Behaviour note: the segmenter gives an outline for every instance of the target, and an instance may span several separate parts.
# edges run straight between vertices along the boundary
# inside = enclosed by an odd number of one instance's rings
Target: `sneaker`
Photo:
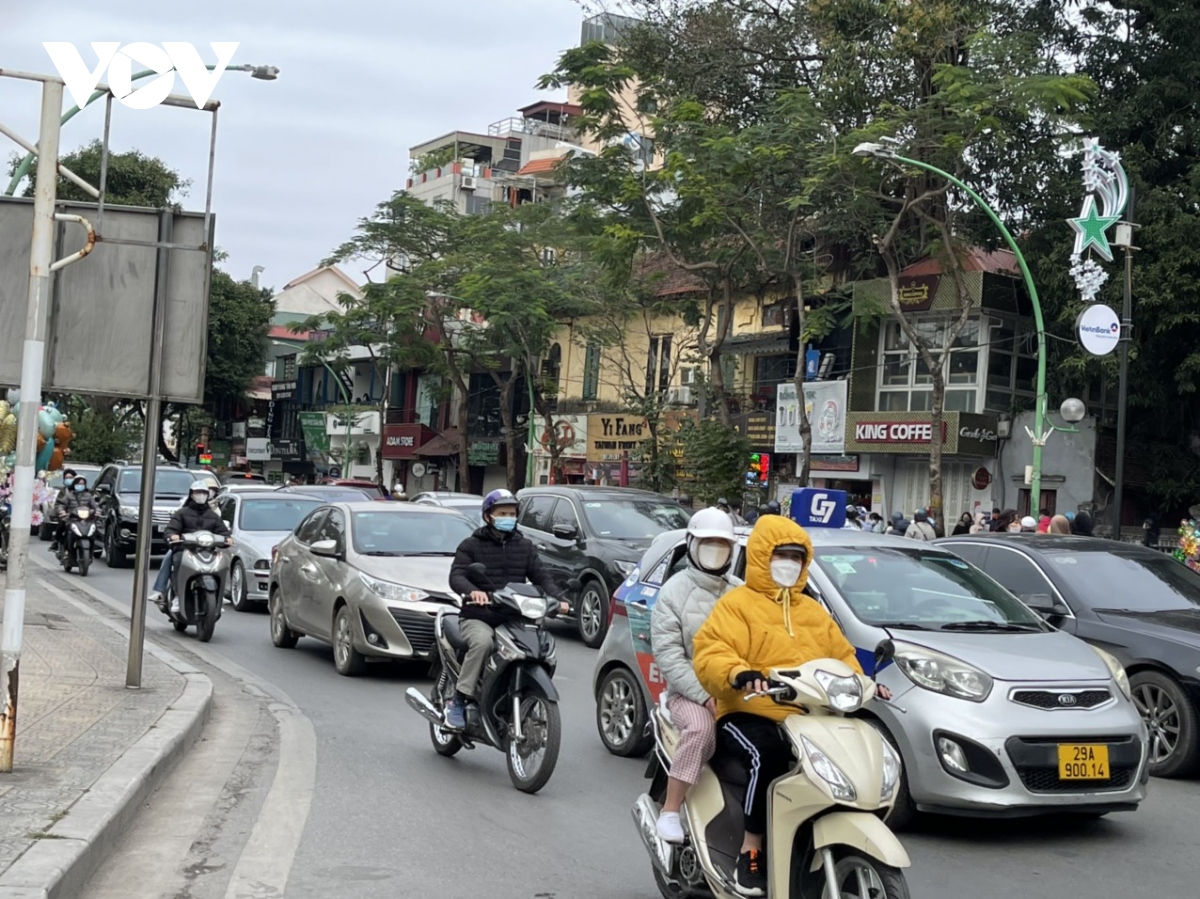
[[[178,596],[172,596],[170,604],[170,612],[173,614],[178,614],[180,611],[180,602]]]
[[[739,855],[736,866],[734,886],[736,891],[742,896],[755,897],[765,896],[767,883],[765,860],[764,853],[760,850],[750,850]]]
[[[657,823],[657,833],[660,838],[669,843],[676,844],[684,844],[685,836],[682,826],[679,812],[663,812],[659,817]]]
[[[49,551],[53,553],[58,553],[58,545],[57,541],[51,543],[49,547]]]
[[[152,589],[148,596],[148,602],[161,606],[163,605],[163,598],[161,592]]]
[[[464,730],[466,725],[463,706],[462,702],[456,698],[452,698],[445,704],[445,725],[448,729],[455,730]]]

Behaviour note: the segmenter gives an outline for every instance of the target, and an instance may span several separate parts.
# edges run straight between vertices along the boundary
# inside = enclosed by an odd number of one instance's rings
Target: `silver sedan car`
[[[235,490],[219,494],[215,501],[216,509],[229,527],[234,539],[230,575],[227,581],[229,598],[235,610],[242,611],[267,602],[273,549],[289,534],[306,514],[323,505],[320,499],[296,495],[280,494],[272,490],[243,492]]]
[[[1049,625],[988,576],[956,556],[930,544],[854,531],[812,528],[815,555],[806,592],[829,611],[855,648],[863,670],[893,691],[892,702],[873,702],[867,712],[902,755],[905,775],[890,820],[901,827],[918,811],[957,815],[1011,817],[1057,811],[1094,815],[1136,808],[1145,797],[1148,777],[1147,731],[1132,701],[1126,673],[1111,655]],[[686,564],[683,530],[660,535],[615,595],[616,616],[600,653],[594,679],[598,730],[608,750],[620,755],[639,755],[646,750],[648,712],[665,686],[654,662],[649,636],[649,616],[660,587]],[[895,642],[895,662],[875,671],[874,650],[886,638]],[[732,571],[744,573],[745,532]]]
[[[435,650],[434,622],[438,610],[459,605],[447,582],[456,547],[473,532],[472,526],[458,511],[413,503],[382,503],[365,501],[331,503],[310,513],[277,547],[271,571],[269,594],[272,640],[278,648],[292,648],[302,635],[333,644],[336,670],[347,677],[362,673],[368,659],[428,659]]]

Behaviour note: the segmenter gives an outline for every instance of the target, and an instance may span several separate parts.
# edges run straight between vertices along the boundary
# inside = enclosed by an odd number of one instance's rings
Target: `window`
[[[541,374],[545,390],[552,395],[557,395],[559,387],[562,361],[562,349],[560,344],[554,343],[550,349],[546,358],[542,363]]]
[[[356,552],[381,556],[432,555],[454,556],[456,547],[472,533],[472,525],[459,515],[422,514],[396,510],[352,513],[353,529],[353,544]]]
[[[311,512],[321,501],[315,498],[293,496],[286,498],[252,498],[242,501],[239,522],[240,530],[247,531],[270,532],[290,531],[302,519],[305,514]],[[226,520],[232,523],[232,515],[235,510],[235,503],[231,500],[226,507],[229,516]]]
[[[1012,409],[1015,393],[1030,397],[1034,395],[1037,366],[1036,341],[1030,323],[1016,323],[1010,320],[992,324],[988,339],[986,389],[984,407],[986,411],[1007,412]]]
[[[671,372],[671,357],[672,335],[663,335],[650,338],[647,360],[645,388],[647,397],[658,391],[664,391],[670,386]]]
[[[521,504],[519,523],[521,527],[550,533],[553,508],[556,498],[552,496],[533,496]]]
[[[227,525],[232,527],[236,505],[236,501],[232,498],[224,498],[218,502],[218,508],[221,516]]]
[[[541,250],[542,263],[545,265],[554,265],[557,260],[557,252],[554,248],[546,247]]]
[[[1069,585],[1075,595],[1095,609],[1116,607],[1132,616],[1142,612],[1180,612],[1179,621],[1193,621],[1192,616],[1200,606],[1200,575],[1165,554],[1122,551],[1071,552],[1054,550],[1045,552],[1044,556],[1057,579]]]
[[[345,523],[343,513],[335,509],[331,509],[325,521],[321,527],[317,539],[321,540],[330,539],[335,541],[339,550],[345,549]]]
[[[579,527],[577,515],[571,502],[566,499],[559,499],[554,509],[551,521],[551,529],[558,527],[569,527],[579,534]]]
[[[982,544],[962,543],[949,543],[945,546],[955,554],[964,559],[973,565],[986,571],[985,561],[988,551],[988,547]]]
[[[878,409],[882,411],[928,411],[932,409],[932,375],[898,322],[890,321],[882,328]],[[979,321],[972,319],[964,326],[943,362],[945,375],[945,411],[976,411],[979,361]],[[913,323],[913,329],[930,347],[935,360],[941,355],[950,323],[944,318],[918,320]]]
[[[792,306],[791,301],[785,301],[769,304],[764,304],[762,311],[762,324],[764,328],[781,328],[790,327]]]
[[[582,390],[582,399],[587,400],[596,400],[598,396],[598,390],[600,359],[600,344],[595,341],[591,341],[587,344],[585,356]]]
[[[327,513],[326,509],[318,509],[302,522],[295,532],[297,539],[303,543],[310,544],[316,540],[322,523]]]
[[[1055,591],[1046,577],[1032,561],[1021,553],[1002,547],[994,546],[989,549],[986,564],[986,570],[989,575],[1015,595],[1023,597],[1039,594],[1055,595]]]
[[[296,354],[293,354],[282,357],[283,372],[282,373],[282,380],[293,380],[296,378],[297,366],[297,358]]]

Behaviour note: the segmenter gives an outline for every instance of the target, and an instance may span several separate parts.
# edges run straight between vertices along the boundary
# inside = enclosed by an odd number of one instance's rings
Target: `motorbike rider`
[[[449,585],[454,592],[467,598],[460,614],[460,632],[468,647],[462,664],[455,695],[447,704],[445,710],[447,727],[460,730],[466,728],[468,712],[474,722],[478,712],[475,703],[475,692],[485,664],[493,648],[495,627],[505,619],[503,613],[489,608],[489,593],[473,580],[469,567],[476,562],[486,567],[491,590],[502,589],[508,584],[530,582],[550,596],[557,596],[558,591],[551,572],[543,567],[534,544],[517,531],[518,500],[509,490],[497,488],[486,495],[481,508],[484,524],[458,546],[449,575]],[[562,612],[570,610],[566,603],[561,603]]]
[[[190,486],[188,499],[172,516],[164,530],[170,544],[178,543],[183,535],[203,531],[207,531],[226,538],[225,545],[232,545],[231,533],[224,520],[210,504],[210,492],[208,482],[196,479]],[[168,588],[180,555],[170,548],[163,559],[149,600],[158,603]],[[171,599],[170,612],[177,613],[180,609],[180,598],[175,594]]]
[[[683,844],[685,837],[680,820],[680,811],[688,789],[698,780],[702,767],[712,756],[716,747],[715,723],[716,703],[696,677],[692,662],[692,640],[719,598],[732,586],[726,576],[731,566],[736,539],[730,518],[718,507],[698,511],[689,522],[686,540],[687,568],[670,578],[658,594],[651,616],[651,640],[656,663],[667,686],[667,707],[672,721],[680,732],[680,740],[669,774],[666,797],[657,824],[658,835],[667,842]]]
[[[99,515],[100,508],[94,496],[88,488],[87,479],[82,476],[74,476],[70,482],[63,482],[67,484],[56,499],[55,510],[58,521],[58,531],[61,535],[56,542],[57,551],[60,556],[67,551],[67,528],[70,516],[81,508],[88,509],[94,517]]]
[[[57,493],[55,501],[56,518],[58,518],[54,526],[54,539],[49,548],[50,552],[57,553],[60,546],[65,539],[67,524],[57,513],[58,506],[72,490],[72,486],[77,474],[74,469],[67,468],[62,471],[62,486]]]
[[[796,710],[774,702],[771,697],[757,697],[744,702],[742,695],[767,690],[769,669],[790,667],[819,658],[837,658],[861,673],[855,650],[823,606],[803,592],[813,552],[811,539],[797,523],[781,516],[766,516],[760,520],[748,538],[745,585],[724,594],[694,638],[695,673],[702,687],[716,699],[718,750],[740,759],[751,773],[745,808],[745,832],[735,871],[735,888],[743,896],[765,896],[767,868],[763,848],[767,819],[767,797],[771,782],[793,769],[792,747],[778,725]],[[881,698],[891,698],[882,685],[877,689]]]

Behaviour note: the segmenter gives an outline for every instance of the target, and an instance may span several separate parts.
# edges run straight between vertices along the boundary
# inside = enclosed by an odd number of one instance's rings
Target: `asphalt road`
[[[442,897],[465,899],[653,899],[656,895],[648,862],[632,824],[629,807],[643,787],[644,761],[613,758],[603,749],[595,732],[591,677],[595,654],[560,625],[558,684],[563,696],[564,731],[559,765],[549,785],[535,797],[512,789],[500,753],[483,747],[446,760],[433,754],[426,724],[403,703],[405,687],[426,684],[422,669],[373,664],[362,678],[343,678],[334,671],[330,648],[306,638],[292,651],[272,646],[266,613],[237,613],[227,606],[208,651],[230,660],[286,693],[310,720],[316,737],[316,767],[311,806],[287,884],[287,899]],[[908,877],[914,899],[1009,899],[1013,896],[1082,899],[1194,899],[1200,892],[1200,860],[1195,853],[1200,781],[1154,781],[1142,809],[1091,822],[1056,819],[979,822],[950,819],[928,820],[902,838],[914,862]],[[133,574],[97,564],[86,581],[128,607]],[[158,642],[184,650],[195,638],[175,634],[155,607],[149,607],[148,632]]]

